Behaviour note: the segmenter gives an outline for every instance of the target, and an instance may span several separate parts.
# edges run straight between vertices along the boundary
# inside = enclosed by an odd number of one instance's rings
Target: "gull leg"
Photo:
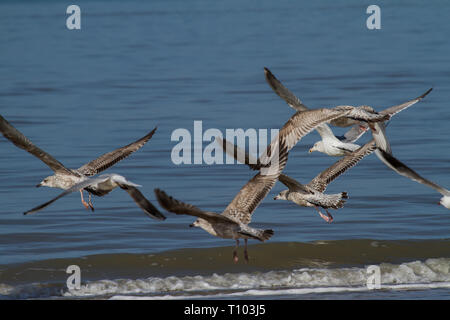
[[[237,249],[239,245],[239,239],[236,239],[236,244],[235,248],[233,252],[233,259],[236,264],[238,262]]]
[[[327,216],[322,213],[321,212],[317,207],[318,206],[314,206],[314,207],[317,211],[322,219],[323,219],[327,222],[330,223],[332,221],[332,217],[330,222],[330,218],[328,218],[332,215],[329,215],[328,211],[327,214],[328,212],[328,216]]]
[[[325,209],[326,212],[328,216],[329,220],[328,222],[331,223],[333,220],[333,216],[329,213],[327,209]]]
[[[88,192],[89,200],[88,199],[88,204],[92,212],[93,210],[94,212],[94,208],[92,203],[91,194],[92,193]]]
[[[247,264],[249,261],[247,247],[247,243],[248,239],[245,238],[244,240],[245,242],[244,253],[244,257]]]
[[[81,201],[84,206],[88,211],[90,207],[88,204],[88,203],[85,202],[83,195],[83,189],[80,190],[81,197]]]

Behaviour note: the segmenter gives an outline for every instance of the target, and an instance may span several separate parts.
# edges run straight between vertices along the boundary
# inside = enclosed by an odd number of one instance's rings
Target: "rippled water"
[[[254,174],[242,165],[176,165],[171,162],[171,133],[179,127],[193,132],[194,120],[202,120],[203,129],[261,129],[280,128],[294,112],[275,95],[265,81],[262,67],[267,67],[308,106],[315,108],[346,104],[355,105],[368,104],[379,110],[411,99],[434,87],[432,93],[416,105],[392,119],[388,131],[394,155],[425,177],[446,187],[450,185],[449,97],[450,87],[449,5],[445,2],[431,5],[421,1],[381,2],[382,30],[370,31],[365,27],[367,2],[351,1],[339,4],[329,1],[302,3],[262,1],[212,3],[208,1],[130,1],[126,2],[78,1],[82,12],[82,31],[70,31],[65,28],[66,5],[57,1],[0,2],[0,113],[35,143],[70,168],[77,168],[96,157],[135,140],[157,126],[157,132],[142,149],[107,171],[118,173],[143,186],[140,190],[156,205],[153,189],[159,187],[179,199],[208,210],[221,212],[238,191]],[[206,271],[194,265],[190,270],[182,262],[170,271],[178,277],[199,274],[203,276],[236,272],[252,273],[260,269],[250,249],[250,265],[236,269],[231,262],[232,241],[214,238],[197,228],[187,228],[193,218],[168,214],[165,222],[149,220],[123,191],[117,190],[102,198],[94,198],[95,212],[90,214],[82,207],[78,194],[73,194],[32,216],[22,216],[23,212],[57,195],[59,190],[33,187],[52,172],[43,163],[0,136],[0,284],[13,287],[33,282],[50,283],[43,273],[23,278],[19,275],[39,262],[52,269],[56,259],[61,259],[59,282],[66,277],[63,266],[86,256],[118,254],[157,255],[185,249],[229,247],[220,251],[229,262],[224,268],[215,263]],[[277,184],[255,213],[252,224],[257,227],[274,229],[275,234],[267,244],[279,244],[282,251],[287,251],[286,243],[306,244],[314,241],[363,239],[405,241],[435,241],[427,250],[448,246],[449,230],[449,211],[437,205],[440,195],[433,190],[396,175],[372,154],[329,186],[328,192],[348,191],[350,198],[344,208],[334,212],[335,221],[328,225],[311,209],[271,200],[284,186]],[[321,154],[306,152],[319,136],[314,132],[303,139],[291,152],[285,172],[302,182],[307,182],[336,160]],[[390,262],[399,265],[417,260],[423,263],[432,258],[440,259],[448,275],[448,250],[442,250],[438,256],[416,255],[398,247],[400,259],[394,262],[386,255],[370,261],[348,259],[348,266]],[[84,279],[94,281],[117,279],[114,262],[88,267],[102,275]],[[152,276],[144,264],[119,276],[130,280]],[[336,250],[363,254],[366,249],[350,242]],[[422,296],[445,297],[440,289],[426,289]],[[331,257],[327,257],[315,267],[326,268]],[[402,294],[393,289],[393,297],[408,297],[408,290]],[[317,251],[304,259],[306,265],[318,255]],[[5,276],[14,268],[21,270],[18,276]],[[199,251],[200,257],[214,251]],[[351,297],[351,293],[344,293],[339,297]]]

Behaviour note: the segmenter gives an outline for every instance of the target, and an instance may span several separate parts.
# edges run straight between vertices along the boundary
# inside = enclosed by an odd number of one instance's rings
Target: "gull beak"
[[[35,186],[36,187],[41,187],[43,185],[40,183]]]
[[[190,227],[194,227],[194,224],[193,223],[188,226]]]
[[[309,150],[309,153],[312,153],[313,151],[311,147]]]

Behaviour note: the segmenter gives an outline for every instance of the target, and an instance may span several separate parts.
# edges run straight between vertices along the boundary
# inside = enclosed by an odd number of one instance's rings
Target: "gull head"
[[[57,180],[55,175],[51,175],[53,176],[49,176],[44,179],[38,184],[35,186],[38,187],[44,186],[49,187],[60,187]]]
[[[201,222],[200,224],[199,219],[198,219],[193,222],[193,223],[188,226],[190,227],[201,227]]]
[[[323,141],[319,141],[315,143],[312,148],[309,149],[309,153],[316,151],[320,152],[324,152],[324,146]]]
[[[276,196],[275,195],[274,200],[288,200],[287,197],[287,196],[289,192],[289,190],[285,190],[281,192]]]
[[[209,231],[207,230],[211,228],[211,224],[205,220],[201,218],[196,219],[193,223],[188,226],[191,227],[198,227],[203,229],[209,232]]]
[[[443,196],[440,200],[439,204],[443,206],[448,209],[450,209],[450,196]]]
[[[215,226],[210,223],[204,219],[200,218],[199,218],[193,222],[193,223],[188,226],[193,227],[199,227],[204,230],[210,234],[214,236],[218,236],[218,234]]]

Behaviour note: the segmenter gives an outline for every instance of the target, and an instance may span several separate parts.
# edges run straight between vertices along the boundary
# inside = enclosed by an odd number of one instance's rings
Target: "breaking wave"
[[[3,298],[21,299],[34,298],[91,298],[114,299],[168,299],[229,298],[241,297],[245,298],[264,297],[300,297],[305,294],[341,292],[358,292],[371,290],[366,284],[372,274],[366,266],[364,267],[317,268],[303,268],[292,270],[283,270],[264,272],[244,272],[207,275],[152,277],[140,279],[124,279],[91,281],[81,285],[79,290],[69,290],[62,285],[39,284],[13,286],[0,284],[0,293]],[[380,273],[380,288],[386,290],[417,290],[443,288],[450,288],[450,258],[431,258],[424,261],[415,261],[398,264],[382,263],[378,265]]]

